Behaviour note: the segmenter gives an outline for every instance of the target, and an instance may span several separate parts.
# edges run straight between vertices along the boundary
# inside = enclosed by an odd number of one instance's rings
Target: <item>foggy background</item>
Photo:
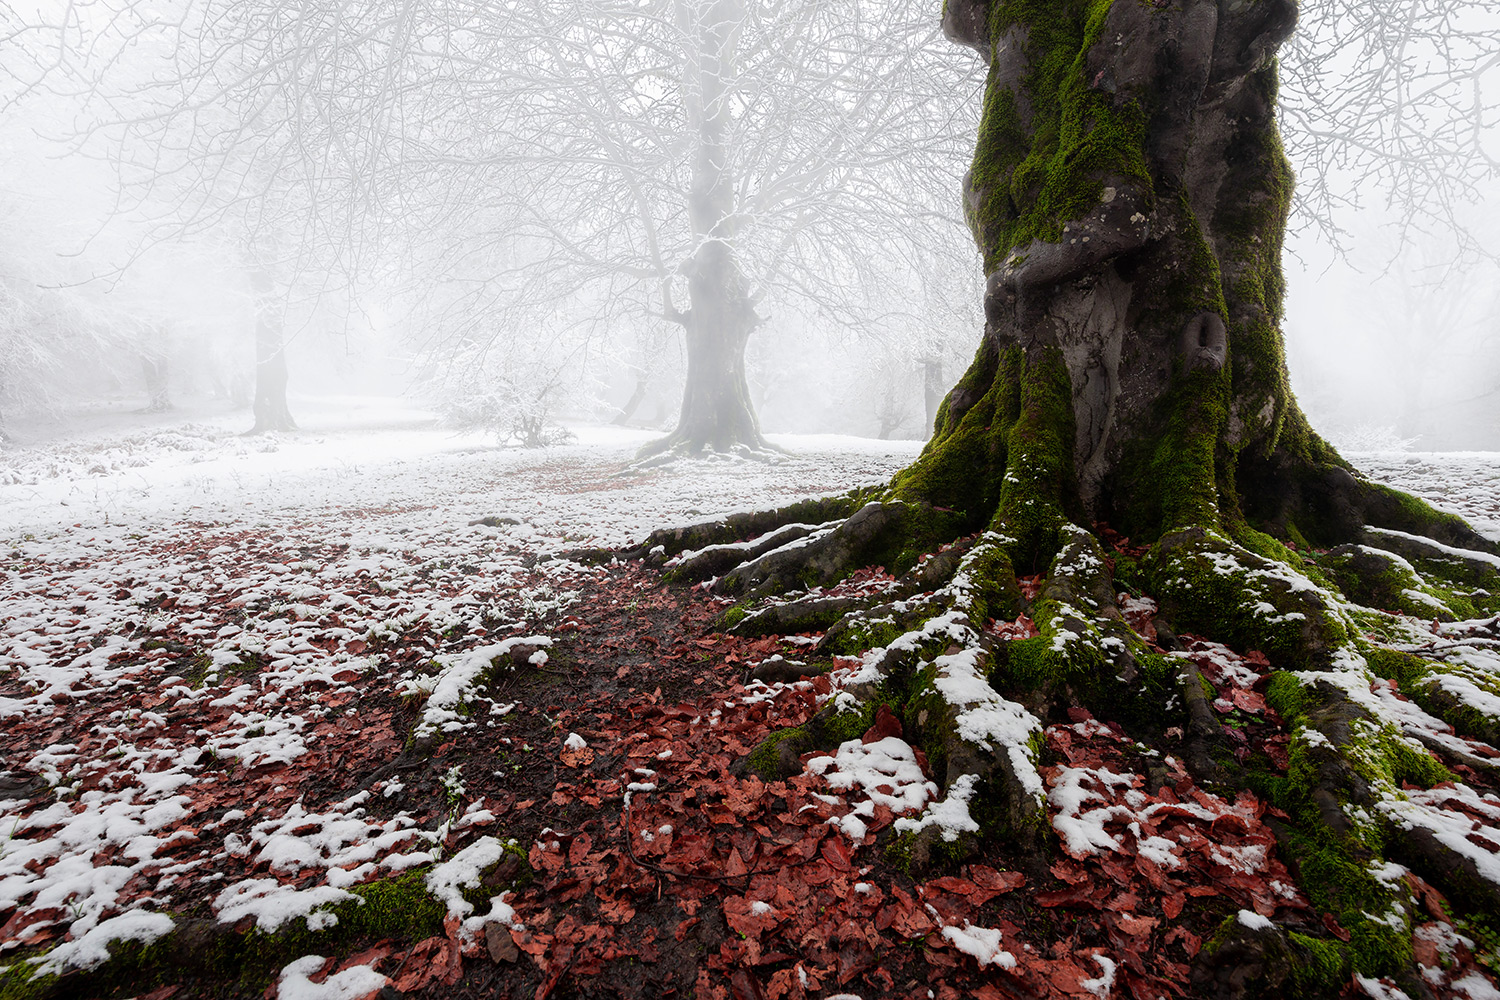
[[[682,330],[662,317],[663,289],[683,240],[670,183],[690,153],[677,137],[674,53],[636,37],[589,36],[606,4],[549,4],[556,37],[524,23],[527,3],[490,6],[504,15],[478,26],[442,8],[403,50],[393,34],[373,50],[354,24],[299,37],[275,4],[226,4],[229,33],[281,32],[276,41],[226,47],[195,27],[215,4],[5,5],[0,71],[0,429],[18,445],[42,440],[82,423],[246,412],[254,389],[257,322],[268,308],[250,273],[271,265],[293,415],[306,397],[405,397],[455,426],[489,426],[503,442],[542,444],[562,421],[613,421],[669,430],[677,418],[685,366]],[[852,1],[827,6],[826,21],[790,24],[797,6],[763,2],[746,58],[729,160],[741,173],[752,275],[768,290],[746,354],[752,394],[764,431],[925,438],[933,405],[966,367],[982,328],[980,262],[962,220],[959,191],[976,130],[984,67],[938,33],[935,1],[874,7]],[[1287,54],[1286,137],[1301,197],[1288,239],[1286,335],[1294,388],[1315,427],[1343,448],[1500,449],[1499,119],[1490,95],[1500,86],[1491,4],[1448,4],[1447,16],[1404,28],[1370,15],[1392,4],[1304,3],[1302,36]],[[391,28],[373,3],[371,36]],[[619,117],[592,121],[608,105]]]

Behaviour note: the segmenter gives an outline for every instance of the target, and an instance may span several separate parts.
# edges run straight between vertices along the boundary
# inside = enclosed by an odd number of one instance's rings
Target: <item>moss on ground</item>
[[[45,957],[45,952],[7,958],[13,963],[0,977],[0,1000],[23,1000],[88,995],[105,997],[133,994],[144,989],[199,978],[244,992],[263,991],[290,961],[307,954],[343,956],[365,942],[388,939],[414,943],[442,933],[447,906],[433,896],[426,886],[427,866],[348,889],[355,898],[319,909],[338,918],[334,926],[313,930],[304,919],[292,919],[272,933],[254,926],[242,931],[209,921],[179,919],[174,931],[148,944],[124,941],[110,945],[110,961],[92,970],[32,976],[35,965],[25,959]],[[513,841],[504,845],[516,874],[501,884],[486,885],[486,872],[475,885],[463,887],[463,896],[479,909],[502,890],[521,887],[533,877],[525,852]]]

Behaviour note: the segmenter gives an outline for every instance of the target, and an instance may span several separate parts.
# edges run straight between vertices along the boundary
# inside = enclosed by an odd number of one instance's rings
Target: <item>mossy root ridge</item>
[[[1350,933],[1348,944],[1301,933],[1250,934],[1231,928],[1202,958],[1203,983],[1262,982],[1265,991],[1338,992],[1352,974],[1394,977],[1420,995],[1413,962],[1414,891],[1396,869],[1440,886],[1468,913],[1494,912],[1499,901],[1471,842],[1452,836],[1450,805],[1480,815],[1493,806],[1457,777],[1482,775],[1500,724],[1500,682],[1500,617],[1500,545],[1412,496],[1366,480],[1311,429],[1290,390],[1282,333],[1282,242],[1294,183],[1276,126],[1277,49],[1295,27],[1295,2],[1142,4],[1123,0],[946,0],[944,30],[982,55],[988,69],[978,140],[963,194],[986,273],[985,326],[972,364],[942,403],[924,452],[882,488],[655,535],[636,551],[739,601],[725,621],[743,630],[826,630],[815,651],[858,658],[829,672],[834,690],[819,724],[826,741],[885,704],[925,751],[959,826],[914,823],[899,853],[917,863],[949,862],[982,845],[1016,841],[1042,852],[1049,843],[1043,786],[1036,776],[1044,725],[1082,706],[1163,753],[1182,753],[1198,781],[1251,790],[1277,804],[1280,843],[1317,904]],[[1237,756],[1202,675],[1171,656],[1181,635],[1265,657],[1265,696],[1288,729],[1290,767],[1282,774],[1267,755]],[[897,594],[832,589],[862,566],[906,575],[946,543],[973,537],[955,570]],[[778,736],[754,754],[760,766],[794,767],[809,734]]]
[[[220,992],[227,990],[251,994],[264,992],[290,960],[313,953],[343,958],[368,943],[385,940],[414,944],[444,933],[448,908],[427,885],[428,866],[350,888],[353,898],[314,910],[312,916],[322,918],[316,930],[308,919],[294,918],[269,932],[246,920],[234,925],[198,917],[174,915],[171,930],[147,944],[126,939],[108,944],[109,959],[91,967],[46,972],[46,955],[6,956],[11,964],[0,970],[0,998],[7,1000],[70,1000],[77,997],[135,996],[153,987],[199,981]],[[500,862],[481,871],[476,881],[460,886],[463,898],[474,907],[484,906],[498,890],[523,885],[533,877],[525,852],[510,840]]]

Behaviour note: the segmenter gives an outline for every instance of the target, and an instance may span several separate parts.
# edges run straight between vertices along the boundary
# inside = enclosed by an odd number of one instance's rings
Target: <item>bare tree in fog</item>
[[[637,4],[584,2],[511,6],[486,29],[472,28],[467,39],[482,74],[467,68],[466,92],[495,96],[476,108],[468,150],[444,156],[441,163],[463,179],[447,185],[492,213],[497,225],[449,252],[472,259],[490,238],[508,248],[519,231],[542,251],[498,268],[516,274],[517,295],[500,307],[517,320],[551,300],[606,291],[608,319],[647,316],[679,324],[686,335],[687,379],[677,428],[647,451],[764,447],[745,379],[745,344],[771,308],[799,309],[851,327],[878,323],[881,265],[899,267],[922,245],[957,247],[949,178],[932,165],[956,153],[961,127],[949,121],[962,91],[926,11],[870,4],[741,3],[736,0],[661,0]]]
[[[313,8],[293,17],[277,5],[185,1],[174,4],[105,3],[69,5],[60,24],[13,33],[11,42],[31,53],[47,92],[80,108],[71,144],[79,151],[111,160],[120,180],[117,212],[145,222],[139,254],[154,246],[195,241],[238,263],[244,277],[244,298],[254,316],[255,382],[253,432],[295,429],[287,402],[286,325],[290,314],[351,281],[366,225],[382,218],[363,169],[370,133],[355,117],[366,110],[364,83],[349,84],[345,59],[362,55],[355,46],[339,44],[337,11]]]
[[[1360,207],[1363,198],[1381,198],[1398,212],[1404,243],[1418,232],[1436,229],[1471,253],[1481,248],[1465,214],[1468,206],[1481,199],[1479,185],[1500,172],[1500,0],[1302,0],[1298,29],[1281,55],[1281,129],[1298,176],[1294,222],[1316,228],[1335,246],[1342,243],[1336,220],[1343,210]]]
[[[478,290],[440,321],[465,341],[510,334],[539,304],[576,295],[603,297],[606,320],[647,314],[685,329],[689,376],[677,429],[661,448],[764,446],[744,381],[744,343],[773,308],[797,308],[850,327],[877,327],[880,266],[903,267],[903,244],[947,245],[962,268],[952,183],[934,164],[957,161],[970,123],[949,121],[966,88],[926,9],[851,0],[838,4],[709,0],[420,5],[186,1],[176,9],[123,2],[72,7],[57,52],[113,52],[78,73],[97,102],[90,142],[106,141],[137,204],[163,200],[177,206],[165,236],[228,227],[250,242],[289,246],[317,267],[349,270],[404,253],[408,275],[433,284],[451,278]],[[520,261],[503,255],[521,243],[531,251]]]

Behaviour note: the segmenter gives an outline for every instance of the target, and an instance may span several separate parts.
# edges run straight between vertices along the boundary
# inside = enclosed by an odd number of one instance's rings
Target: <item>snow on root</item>
[[[37,972],[42,975],[59,974],[70,969],[89,969],[101,965],[110,959],[108,947],[112,943],[129,941],[147,944],[169,933],[175,924],[166,914],[141,910],[135,910],[104,920],[80,934],[75,929],[74,938],[52,949],[38,965]]]
[[[257,927],[265,932],[274,932],[292,920],[304,919],[309,930],[324,930],[337,925],[338,919],[327,907],[358,898],[349,892],[326,885],[302,889],[279,882],[273,878],[243,880],[227,887],[215,898],[213,906],[220,923],[232,924],[247,917],[253,918]]]
[[[1390,822],[1405,830],[1424,829],[1445,847],[1473,863],[1480,876],[1500,887],[1500,854],[1496,853],[1494,845],[1500,844],[1500,797],[1493,793],[1480,793],[1464,783],[1424,790],[1405,790],[1383,789],[1377,808]]]
[[[497,921],[508,926],[515,926],[515,913],[505,900],[509,893],[491,898],[491,910],[488,914],[474,915],[474,905],[464,898],[463,890],[478,888],[485,872],[504,857],[507,846],[495,838],[486,836],[479,838],[448,861],[435,866],[426,874],[425,883],[430,892],[447,907],[449,915],[463,921],[463,930],[468,936],[477,933],[488,922]]]
[[[1043,730],[1039,719],[1022,706],[1001,696],[979,673],[980,651],[976,643],[953,653],[939,656],[934,661],[937,671],[934,685],[947,703],[959,709],[955,724],[957,736],[988,750],[1004,750],[1011,772],[1025,793],[1039,803],[1043,793],[1042,781],[1036,766],[1030,741]]]
[[[807,761],[806,771],[822,775],[830,788],[836,791],[861,793],[865,798],[846,815],[830,819],[855,845],[862,843],[877,806],[883,806],[895,814],[918,811],[939,792],[937,785],[926,778],[910,744],[898,737],[890,736],[867,744],[857,740],[845,742],[838,749],[835,756],[818,756]]]
[[[295,960],[282,969],[276,987],[276,1000],[360,1000],[379,991],[389,984],[389,979],[368,966],[356,965],[331,975],[319,983],[310,978],[316,976],[328,962],[323,956],[309,955]]]
[[[979,832],[980,826],[970,813],[969,804],[978,789],[979,776],[975,774],[965,774],[960,776],[952,782],[945,797],[931,806],[919,817],[915,819],[904,817],[896,820],[894,826],[898,832],[920,833],[931,826],[940,829],[942,841],[953,843],[963,834]]]
[[[437,657],[441,667],[414,732],[418,740],[436,735],[439,731],[450,732],[463,728],[466,724],[461,711],[495,668],[495,662],[509,655],[516,647],[525,645],[549,647],[553,644],[549,636],[513,637],[454,655]],[[546,661],[546,653],[540,649],[528,660],[538,666]]]

